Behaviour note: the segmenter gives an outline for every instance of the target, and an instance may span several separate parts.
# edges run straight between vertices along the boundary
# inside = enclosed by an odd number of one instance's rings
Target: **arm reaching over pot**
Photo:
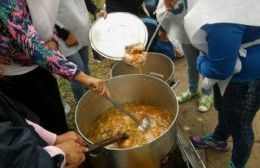
[[[110,94],[107,86],[104,80],[93,77],[86,74],[82,72],[80,72],[75,78],[75,80],[83,84],[83,85],[88,87],[95,92],[100,95],[105,96],[109,98],[110,98]]]

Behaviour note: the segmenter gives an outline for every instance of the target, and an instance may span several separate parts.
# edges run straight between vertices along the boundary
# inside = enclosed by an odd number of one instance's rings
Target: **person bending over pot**
[[[260,15],[258,14],[260,10],[260,2],[257,0],[252,0],[245,2],[242,0],[228,0],[230,1],[220,0],[216,1],[210,0],[197,0],[189,11],[185,17],[185,29],[192,44],[199,49],[202,53],[197,60],[197,66],[198,70],[205,78],[216,81],[214,87],[214,101],[215,107],[218,112],[218,123],[214,131],[206,135],[192,137],[191,139],[195,146],[202,148],[212,148],[221,151],[227,151],[229,148],[227,142],[229,135],[233,140],[233,147],[231,159],[228,164],[228,168],[244,168],[250,156],[254,142],[254,135],[252,126],[256,113],[259,109],[260,105]],[[171,1],[165,4],[172,5]]]

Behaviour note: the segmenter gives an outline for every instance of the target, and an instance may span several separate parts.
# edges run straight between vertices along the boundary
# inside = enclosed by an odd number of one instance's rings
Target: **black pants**
[[[226,141],[231,134],[233,142],[232,160],[236,168],[244,168],[246,163],[249,158],[254,142],[253,121],[255,117],[256,113],[259,109],[260,105],[260,80],[256,80],[251,82],[243,84],[235,83],[229,83],[224,95],[225,96],[221,96],[218,86],[214,85],[214,99],[215,107],[218,112],[218,124],[213,134],[213,138],[218,141]]]
[[[39,117],[40,121],[40,125],[44,127],[44,128],[57,134],[64,133],[68,131],[65,115],[63,107],[61,100],[60,94],[56,79],[46,70],[42,68],[37,68],[30,72],[23,75],[11,76],[5,77],[0,80],[0,87],[3,92],[14,99],[21,102],[23,104]]]

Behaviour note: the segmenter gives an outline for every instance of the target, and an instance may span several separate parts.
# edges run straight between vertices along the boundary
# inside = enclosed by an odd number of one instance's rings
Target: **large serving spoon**
[[[160,21],[156,28],[148,43],[148,44],[144,51],[147,53],[149,50],[155,38],[158,33],[158,31],[159,31],[162,24],[168,12],[167,9],[163,14],[161,22]],[[138,68],[131,64],[127,63],[128,62],[122,61],[124,62],[131,68],[135,69],[137,68],[139,73],[139,74],[143,74],[143,72],[140,66],[139,68]]]
[[[165,16],[166,16],[168,11],[166,10],[163,14],[161,22],[159,22],[159,23],[156,28],[156,29],[153,34],[150,40],[149,41],[149,42],[146,48],[146,52],[148,52],[153,42],[153,41],[155,38],[163,22],[165,18]]]
[[[150,127],[151,122],[149,117],[145,116],[147,117],[143,117],[145,118],[142,120],[137,119],[135,116],[125,109],[118,103],[112,99],[110,98],[108,98],[106,97],[109,102],[121,112],[123,113],[129,117],[138,125],[138,129],[142,131],[145,131],[149,129]]]
[[[84,153],[88,154],[93,152],[99,149],[114,143],[119,141],[121,140],[125,140],[129,138],[130,137],[126,134],[119,134],[112,137],[108,138],[107,138],[101,141],[97,142],[92,145],[91,144],[88,148],[88,151]]]

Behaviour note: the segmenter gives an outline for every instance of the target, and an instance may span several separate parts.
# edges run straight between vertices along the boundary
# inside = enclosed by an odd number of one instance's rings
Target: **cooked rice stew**
[[[158,137],[166,131],[169,127],[172,121],[174,116],[171,114],[164,108],[157,106],[149,105],[134,103],[127,103],[123,105],[125,109],[130,112],[140,120],[141,120],[146,116],[150,118],[151,122],[150,129],[143,131],[139,129],[137,124],[124,114],[118,111],[118,109],[113,107],[109,109],[97,118],[95,122],[93,122],[89,129],[87,133],[87,137],[93,142],[101,141],[102,140],[111,137],[120,133],[125,133],[129,135],[129,138],[127,139],[111,145],[108,147],[115,148],[127,148],[134,147],[145,144],[153,140]]]

